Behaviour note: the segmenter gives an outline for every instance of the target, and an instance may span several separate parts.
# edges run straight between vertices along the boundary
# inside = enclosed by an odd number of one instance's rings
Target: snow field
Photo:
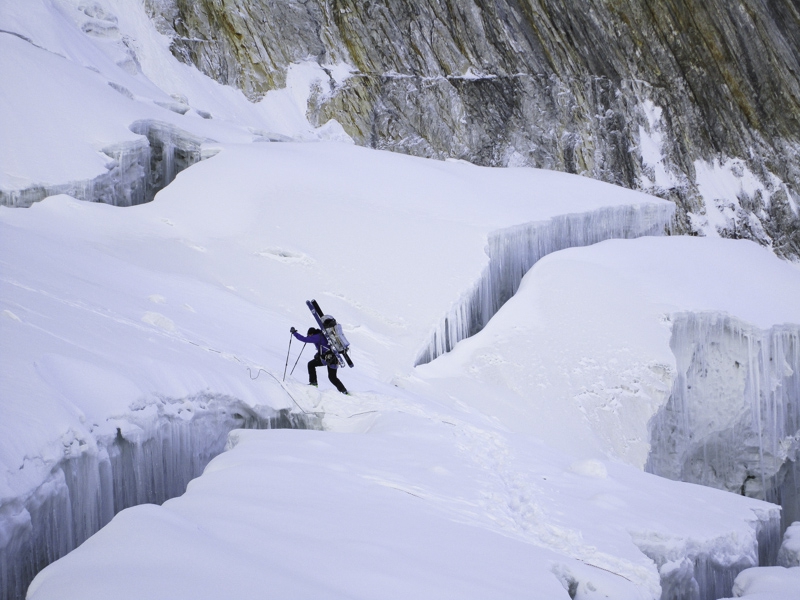
[[[598,266],[580,269],[572,285],[591,286],[590,299],[565,286],[575,269],[552,269],[552,280],[540,288],[526,283],[481,333],[460,343],[453,352],[412,371],[413,361],[432,325],[480,277],[489,260],[484,251],[488,234],[515,222],[540,222],[557,211],[546,199],[554,187],[571,212],[633,201],[660,203],[643,196],[614,195],[613,188],[575,177],[527,170],[498,172],[455,163],[436,163],[333,144],[232,146],[186,171],[152,203],[123,210],[53,197],[25,211],[0,210],[7,250],[26,247],[4,273],[4,301],[17,319],[4,319],[8,342],[21,350],[4,376],[11,387],[24,385],[54,407],[73,406],[61,419],[39,415],[50,426],[33,436],[4,435],[33,454],[58,440],[60,426],[90,439],[93,431],[81,423],[124,418],[131,404],[147,407],[165,398],[182,403],[202,390],[239,400],[261,415],[298,404],[306,411],[323,413],[325,429],[353,434],[333,436],[356,469],[370,473],[370,460],[386,460],[393,475],[371,480],[369,494],[340,481],[341,495],[333,499],[316,459],[270,483],[271,495],[287,489],[282,505],[310,502],[309,512],[345,514],[352,495],[381,498],[362,506],[368,523],[390,521],[393,529],[384,536],[377,526],[352,525],[357,544],[334,549],[336,539],[351,539],[339,529],[322,554],[339,556],[349,566],[327,570],[325,593],[333,597],[360,589],[363,564],[391,579],[402,569],[421,569],[392,554],[379,566],[361,562],[366,547],[431,545],[429,538],[406,539],[418,517],[415,511],[382,513],[387,480],[404,502],[422,497],[436,514],[424,529],[452,553],[477,534],[488,555],[520,554],[507,548],[508,538],[526,547],[537,586],[613,591],[616,598],[658,598],[663,582],[678,587],[703,576],[696,565],[731,578],[741,568],[757,564],[757,532],[774,528],[778,511],[760,502],[655,478],[617,461],[637,462],[613,445],[620,436],[647,435],[645,424],[669,390],[669,332],[656,310],[637,308],[642,322],[615,329],[637,303],[614,303],[631,290]],[[153,532],[123,555],[107,552],[124,515],[79,549],[43,572],[31,594],[42,599],[71,582],[90,582],[81,596],[107,595],[109,586],[123,585],[119,593],[146,594],[136,569],[163,572],[161,549],[189,542],[161,526],[160,512],[184,501],[176,499],[161,509],[136,509],[132,529]],[[580,371],[583,356],[602,356],[602,344],[623,343],[629,358],[644,349],[661,364],[659,397],[625,396],[631,418],[621,406],[606,420],[585,418],[567,386],[550,396],[524,374],[553,369],[543,351]],[[301,364],[286,392],[264,373],[252,381],[245,367],[282,375],[289,326],[310,322],[302,301],[312,296],[339,319],[352,343],[357,368],[341,374],[354,396],[342,397],[333,390],[306,388]],[[679,251],[705,261],[719,251],[702,240],[667,239],[608,242],[583,249],[586,257],[614,247],[609,263],[631,253],[647,264]],[[432,569],[399,589],[422,596],[455,584]],[[479,370],[463,359],[473,347],[495,338],[508,345],[481,359]],[[240,538],[246,562],[272,555],[259,539],[268,535]],[[430,478],[428,464],[454,455],[453,478]],[[231,588],[230,581],[192,583],[176,573],[173,584],[187,590]],[[602,383],[633,369],[619,358],[606,364]],[[477,196],[489,189],[505,200],[484,213]],[[492,562],[475,587],[477,597],[502,570]],[[542,322],[553,328],[537,355],[532,331]],[[86,577],[99,552],[113,577]],[[532,585],[505,574],[510,598]],[[283,533],[281,544],[303,549],[314,542]],[[575,265],[574,250],[549,255],[551,261]],[[620,321],[592,319],[590,308],[610,311]],[[7,485],[24,494],[25,484],[19,476]],[[323,232],[308,223],[325,214]],[[212,560],[235,570],[222,552]],[[548,271],[545,257],[529,275]],[[580,318],[607,328],[593,333]],[[92,375],[96,363],[114,375]],[[103,393],[92,393],[87,381],[97,381]],[[406,449],[385,450],[385,438]],[[266,496],[252,510],[269,511]],[[249,582],[231,593],[249,595]],[[17,404],[20,415],[39,409]],[[189,489],[206,489],[202,476]],[[197,492],[198,507],[204,506],[206,492]],[[544,305],[528,304],[531,291]],[[472,555],[458,565],[481,562]]]

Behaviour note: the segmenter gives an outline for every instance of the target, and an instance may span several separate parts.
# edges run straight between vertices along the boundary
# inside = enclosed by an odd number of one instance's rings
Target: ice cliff
[[[800,168],[796,159],[800,146],[800,13],[794,1],[673,0],[654,4],[645,0],[570,2],[552,0],[450,3],[386,0],[365,3],[342,0],[271,2],[259,0],[218,1],[146,0],[147,8],[160,30],[170,36],[172,54],[221,82],[239,87],[253,100],[285,84],[288,65],[311,59],[328,69],[341,61],[352,66],[351,76],[344,82],[333,76],[318,83],[309,103],[308,118],[319,124],[335,117],[357,143],[421,156],[463,158],[482,165],[532,166],[578,173],[671,199],[678,204],[682,230],[756,239],[785,255],[799,254]]]
[[[651,452],[646,469],[658,475],[710,486],[781,504],[783,529],[800,518],[800,338],[800,325],[779,325],[763,330],[726,314],[714,313],[681,313],[672,316],[672,336],[670,344],[676,359],[677,374],[668,401],[651,422]]]
[[[107,172],[92,179],[51,184],[42,183],[17,190],[0,190],[0,206],[27,207],[49,196],[65,194],[81,200],[100,202],[117,206],[132,206],[152,201],[156,193],[171,183],[179,172],[211,154],[210,150],[203,155],[202,146],[204,140],[171,124],[154,120],[137,120],[130,126],[131,131],[142,136],[141,140],[119,143],[105,147],[101,152],[110,160],[106,165]]]

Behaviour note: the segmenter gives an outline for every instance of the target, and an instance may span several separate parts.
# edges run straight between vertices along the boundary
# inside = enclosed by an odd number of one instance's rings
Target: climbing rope
[[[262,371],[274,379],[281,387],[285,393],[289,396],[292,401],[304,414],[317,416],[322,413],[316,412],[311,412],[307,411],[303,408],[286,388],[284,384],[277,377],[267,370],[259,367],[254,378],[250,367],[246,367],[251,380],[257,380]]]
[[[289,397],[297,408],[304,414],[318,416],[323,413],[306,411],[290,392],[286,388],[283,382],[268,370],[264,368],[259,367],[254,377],[251,367],[234,354],[230,353],[225,353],[219,350],[209,347],[204,346],[186,338],[182,338],[187,342],[202,349],[224,356],[230,357],[242,365],[246,367],[251,380],[255,380],[259,378],[261,371],[272,377]],[[288,364],[288,353],[287,355],[287,366]]]

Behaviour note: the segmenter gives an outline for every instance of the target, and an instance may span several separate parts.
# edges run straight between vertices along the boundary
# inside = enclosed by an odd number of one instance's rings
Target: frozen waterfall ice
[[[642,551],[653,560],[658,567],[662,591],[661,600],[716,600],[730,594],[735,579],[743,570],[764,565],[774,565],[780,542],[780,519],[776,511],[753,511],[759,520],[754,524],[755,540],[750,552],[733,555],[718,547],[705,547],[701,544],[677,544],[678,548],[674,547],[668,539],[659,539],[654,543],[651,539],[633,537]]]

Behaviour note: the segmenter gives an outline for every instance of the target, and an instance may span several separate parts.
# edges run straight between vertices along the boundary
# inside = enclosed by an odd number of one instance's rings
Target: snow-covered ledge
[[[216,150],[203,147],[204,142],[211,141],[199,137],[166,122],[150,119],[136,121],[130,126],[131,132],[144,136],[135,140],[116,143],[103,148],[102,153],[106,158],[105,172],[91,179],[53,183],[37,183],[21,189],[9,190],[0,189],[0,205],[19,207],[29,207],[49,196],[65,194],[80,200],[126,207],[152,201],[156,193],[171,183],[178,173],[199,161],[214,155]]]

